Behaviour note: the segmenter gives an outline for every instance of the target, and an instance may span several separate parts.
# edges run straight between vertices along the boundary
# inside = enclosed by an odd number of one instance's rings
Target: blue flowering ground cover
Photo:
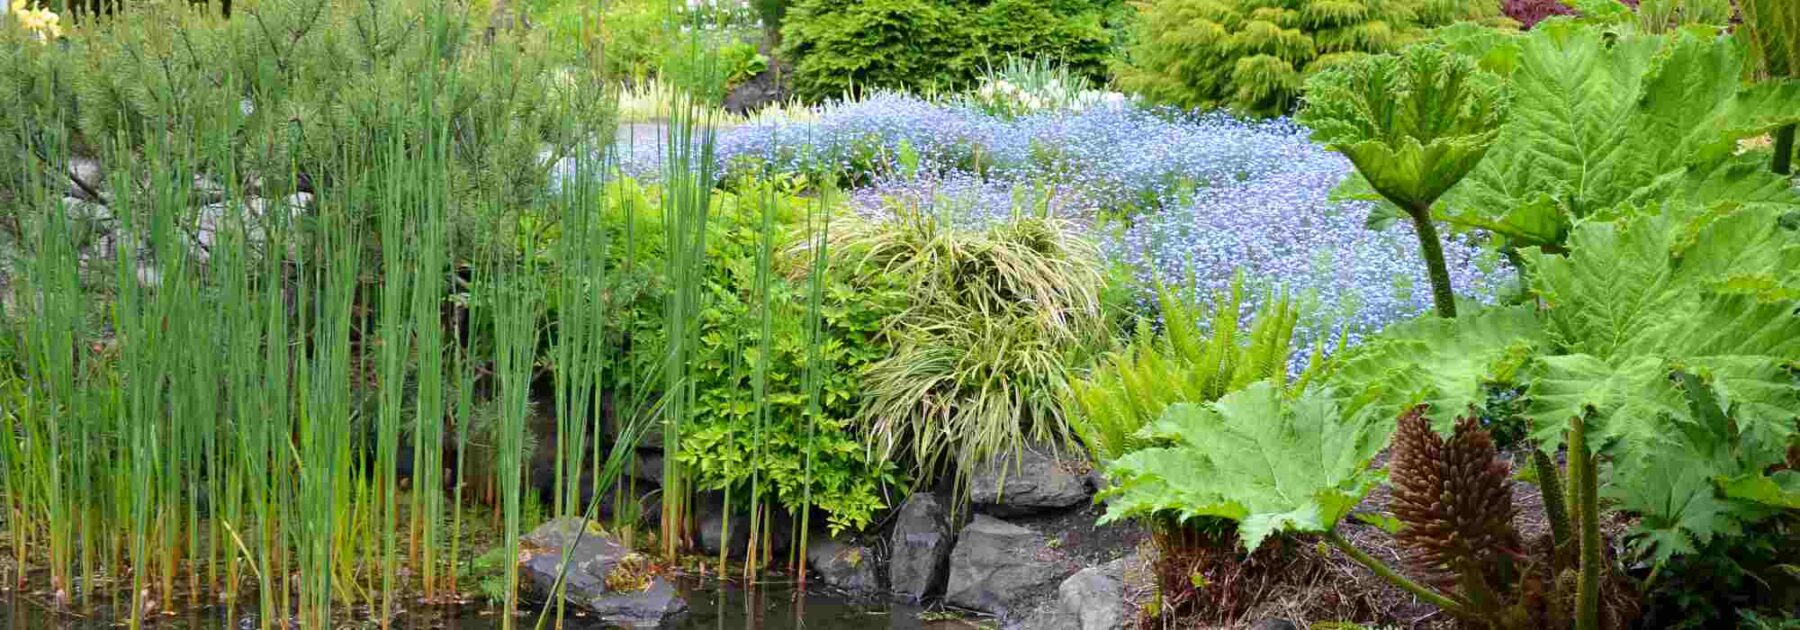
[[[1304,343],[1342,333],[1352,344],[1384,326],[1431,309],[1429,285],[1415,234],[1402,222],[1378,231],[1364,227],[1373,203],[1333,199],[1331,191],[1354,172],[1347,160],[1308,140],[1309,131],[1289,121],[1247,122],[1224,115],[1145,110],[1128,104],[1006,118],[898,93],[878,93],[861,99],[818,106],[802,119],[768,118],[718,131],[715,165],[722,182],[759,173],[801,175],[847,187],[850,208],[869,216],[904,207],[939,214],[969,226],[1023,212],[1058,215],[1091,232],[1114,262],[1127,268],[1146,307],[1157,282],[1176,282],[1209,292],[1225,290],[1241,270],[1256,294],[1287,289],[1308,304]],[[1490,303],[1515,285],[1515,274],[1498,255],[1467,236],[1451,236],[1444,246],[1454,288],[1460,297]],[[639,145],[619,153],[625,173],[654,178],[662,150]]]

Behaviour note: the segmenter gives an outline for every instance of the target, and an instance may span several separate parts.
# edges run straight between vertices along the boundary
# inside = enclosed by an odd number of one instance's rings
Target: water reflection
[[[921,607],[882,600],[858,600],[812,587],[803,592],[791,584],[762,585],[754,589],[711,583],[682,585],[690,610],[664,627],[679,630],[924,630],[947,630],[976,627],[966,621],[940,620]],[[43,630],[49,628],[73,630],[99,630],[120,627],[116,619],[97,614],[83,617],[50,614],[41,602],[10,595],[0,595],[0,630]],[[468,606],[409,610],[392,627],[408,630],[496,630],[502,627],[499,611],[487,607]],[[257,630],[257,619],[239,614],[234,623],[222,608],[207,608],[175,616],[161,616],[147,627],[186,628],[197,630]],[[596,630],[615,627],[580,615],[569,609],[563,617],[563,630]],[[376,628],[377,624],[369,619],[340,622],[339,628]],[[533,628],[538,620],[535,613],[515,622],[515,628]],[[553,611],[542,627],[551,629],[556,625]]]

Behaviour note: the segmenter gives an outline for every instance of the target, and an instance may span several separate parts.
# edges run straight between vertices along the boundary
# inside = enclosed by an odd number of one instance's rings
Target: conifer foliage
[[[1296,105],[1306,76],[1364,54],[1388,53],[1421,38],[1426,29],[1464,20],[1504,23],[1495,0],[1171,0],[1154,3],[1143,15],[1139,37],[1118,77],[1122,86],[1155,100],[1185,107],[1227,107],[1252,115],[1281,115]]]

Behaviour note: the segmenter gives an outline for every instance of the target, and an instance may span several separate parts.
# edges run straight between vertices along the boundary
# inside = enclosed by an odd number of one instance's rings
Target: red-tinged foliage
[[[1523,28],[1530,28],[1540,21],[1559,15],[1575,15],[1575,10],[1560,0],[1502,0],[1502,12],[1520,23]],[[1627,5],[1635,7],[1639,4],[1639,0],[1619,0]]]

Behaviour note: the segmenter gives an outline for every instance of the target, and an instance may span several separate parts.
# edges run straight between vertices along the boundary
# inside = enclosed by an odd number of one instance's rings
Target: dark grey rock
[[[880,590],[876,566],[876,559],[872,550],[865,546],[848,544],[834,539],[826,538],[810,544],[807,554],[808,563],[825,584],[854,594],[869,594]]]
[[[715,556],[723,549],[729,548],[728,556],[734,558],[743,558],[748,545],[750,525],[748,515],[733,513],[727,516],[722,509],[715,508],[711,509],[703,509],[698,518],[698,543],[701,550],[710,556]]]
[[[944,599],[952,605],[992,613],[1004,619],[1019,618],[1029,611],[1029,605],[1077,569],[1062,553],[1047,546],[1044,537],[1038,532],[985,515],[977,515],[973,521],[961,531],[951,555],[949,578]]]
[[[932,494],[922,492],[911,495],[901,506],[892,533],[892,555],[889,561],[889,577],[892,590],[897,594],[917,600],[940,593],[947,579],[949,557],[956,541],[952,533],[946,511]]]
[[[727,92],[722,101],[722,106],[726,111],[738,115],[745,115],[782,101],[786,96],[773,69],[767,69],[739,85],[733,87]]]
[[[1084,569],[1067,578],[1058,588],[1057,610],[1060,618],[1067,620],[1070,628],[1078,630],[1119,630],[1131,626],[1132,618],[1122,578],[1122,563],[1116,562],[1110,565]]]
[[[587,610],[607,624],[631,627],[656,627],[672,616],[687,609],[673,585],[660,577],[645,574],[642,557],[620,544],[598,526],[573,517],[562,517],[543,524],[525,536],[520,567],[525,583],[531,592],[543,597],[551,597],[559,576],[563,576],[564,602]],[[630,588],[615,588],[607,583],[610,576],[614,585],[629,584]],[[564,548],[568,550],[566,572],[564,568]]]
[[[640,449],[662,450],[664,443],[663,426],[657,422],[652,422],[638,433],[635,446]],[[621,436],[625,431],[621,425],[622,419],[615,417],[606,423],[607,435],[616,445],[620,440]]]
[[[610,519],[628,519],[640,527],[655,529],[660,524],[662,505],[662,492],[654,487],[637,487],[635,496],[629,489],[608,489],[603,492],[600,498],[599,512],[602,517]]]
[[[664,470],[664,460],[661,451],[637,451],[635,467],[627,471],[629,476],[640,481],[660,486],[662,482]]]
[[[1000,516],[1014,516],[1060,510],[1080,505],[1091,500],[1093,488],[1085,470],[1075,470],[1086,466],[1067,458],[1059,460],[1047,445],[1031,445],[1017,451],[1006,453],[977,466],[969,481],[971,502],[978,511]]]
[[[609,625],[639,628],[664,628],[669,618],[686,611],[687,607],[676,588],[666,580],[654,578],[644,590],[626,593],[616,593],[591,599],[586,604],[586,608]]]

